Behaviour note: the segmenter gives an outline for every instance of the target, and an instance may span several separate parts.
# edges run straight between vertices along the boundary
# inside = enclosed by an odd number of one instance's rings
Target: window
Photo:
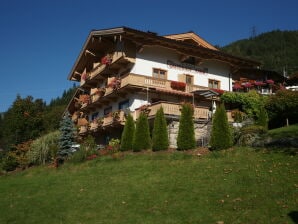
[[[91,115],[91,120],[93,120],[97,118],[99,114],[100,113],[96,112]]]
[[[191,75],[185,75],[185,83],[187,84],[191,84],[192,86],[193,82],[193,76]]]
[[[104,115],[107,115],[112,112],[112,106],[105,108],[104,111]]]
[[[220,81],[216,80],[213,80],[209,79],[208,87],[211,88],[216,89],[220,89]]]
[[[125,101],[120,102],[118,106],[118,109],[121,110],[126,110],[124,109],[129,108],[129,100],[125,100]]]
[[[156,78],[163,79],[167,79],[167,71],[165,70],[154,68],[153,69],[153,77]]]

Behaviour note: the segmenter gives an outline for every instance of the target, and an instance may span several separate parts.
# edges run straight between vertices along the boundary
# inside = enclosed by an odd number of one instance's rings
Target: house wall
[[[208,79],[214,79],[220,81],[221,85],[221,89],[225,90],[229,90],[232,85],[232,81],[229,77],[230,70],[230,66],[223,62],[211,60],[202,62],[199,66],[195,66],[201,70],[208,69],[208,72],[197,71],[175,66],[171,66],[167,61],[171,61],[177,64],[182,64],[179,60],[179,54],[173,50],[161,47],[155,47],[150,46],[144,48],[141,52],[136,54],[136,61],[134,66],[131,71],[133,73],[152,77],[152,69],[157,68],[167,70],[167,80],[179,81],[177,76],[180,74],[188,74],[194,76],[194,84],[197,85],[208,87]]]

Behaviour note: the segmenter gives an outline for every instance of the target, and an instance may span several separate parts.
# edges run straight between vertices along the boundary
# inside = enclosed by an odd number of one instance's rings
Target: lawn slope
[[[0,177],[0,223],[143,223],[215,223],[220,220],[226,223],[293,223],[287,214],[298,210],[297,203],[297,189],[298,185],[297,170],[298,164],[297,157],[279,153],[258,152],[248,148],[239,148],[234,150],[212,153],[202,156],[193,156],[178,152],[170,153],[128,154],[123,158],[116,160],[108,156],[104,157],[78,165],[72,165],[68,164],[58,169],[43,167],[32,168],[23,172]]]

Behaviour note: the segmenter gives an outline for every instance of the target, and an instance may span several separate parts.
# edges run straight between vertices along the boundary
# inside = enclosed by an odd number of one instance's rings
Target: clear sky
[[[1,79],[0,100],[0,112],[7,111],[19,93],[23,97],[30,95],[35,99],[40,98],[49,103],[51,99],[58,97],[73,84],[67,77],[91,29],[101,29],[126,26],[144,31],[152,31],[162,35],[191,31],[195,32],[213,45],[223,46],[240,39],[250,38],[254,26],[257,34],[278,29],[283,30],[298,30],[298,0],[252,0],[248,1],[234,0],[186,0],[182,1],[174,0],[152,0],[148,1],[136,0],[113,0],[107,1],[99,0],[0,0],[0,75]]]

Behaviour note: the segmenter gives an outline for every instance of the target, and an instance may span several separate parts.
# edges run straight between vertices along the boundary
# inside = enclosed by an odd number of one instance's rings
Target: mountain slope
[[[240,40],[232,43],[222,48],[223,51],[231,54],[257,60],[261,62],[263,69],[273,70],[282,73],[284,68],[286,69],[288,76],[298,71],[298,31],[284,31],[277,30],[261,34],[253,38]]]

